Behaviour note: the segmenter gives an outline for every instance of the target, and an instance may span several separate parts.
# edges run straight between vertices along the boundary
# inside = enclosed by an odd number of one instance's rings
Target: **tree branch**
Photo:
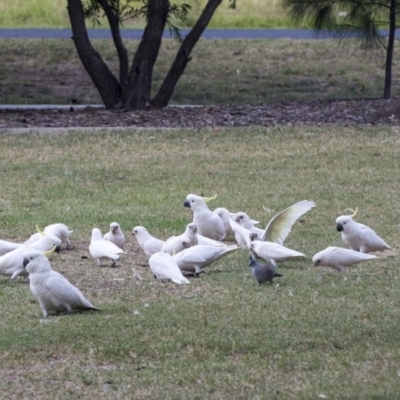
[[[159,108],[167,106],[176,85],[191,58],[190,56],[191,52],[209,23],[217,8],[221,4],[222,0],[208,0],[208,1],[201,15],[191,30],[182,42],[175,59],[155,98],[151,102],[151,106]]]

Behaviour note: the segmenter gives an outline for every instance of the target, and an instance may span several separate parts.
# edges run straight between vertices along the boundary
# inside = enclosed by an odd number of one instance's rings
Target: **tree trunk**
[[[391,0],[390,3],[389,28],[389,32],[388,43],[386,51],[385,79],[384,94],[384,99],[389,99],[391,96],[392,67],[393,61],[393,56],[395,36],[396,24],[396,0]]]
[[[109,23],[111,31],[114,44],[118,54],[119,62],[119,81],[122,89],[126,86],[128,78],[129,64],[128,58],[128,54],[126,48],[123,43],[120,32],[120,23],[119,18],[116,14],[114,9],[110,5],[108,0],[99,0],[99,2],[103,8]]]
[[[81,0],[68,0],[67,7],[72,29],[73,36],[72,38],[81,61],[94,83],[99,92],[102,99],[107,109],[114,108],[120,99],[121,90],[118,81],[98,53],[93,47],[88,36],[85,24],[84,13]]]
[[[203,33],[219,5],[221,4],[222,0],[209,0],[201,15],[191,30],[183,41],[179,49],[176,57],[162,85],[154,99],[151,101],[151,105],[157,108],[166,107],[172,95],[176,85],[191,58],[190,56],[191,52]]]
[[[133,108],[140,109],[147,107],[150,101],[153,68],[157,58],[162,38],[168,15],[169,7],[169,0],[149,0],[148,5],[148,21],[143,34],[142,39],[136,52],[129,75],[128,81],[120,107],[129,109]]]

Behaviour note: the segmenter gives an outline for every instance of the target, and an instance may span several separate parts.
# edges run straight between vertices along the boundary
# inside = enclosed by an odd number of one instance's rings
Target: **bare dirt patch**
[[[398,125],[400,121],[400,99],[353,99],[351,100],[324,100],[307,102],[279,103],[271,105],[262,105],[181,107],[170,107],[163,109],[152,109],[121,112],[111,111],[89,107],[82,109],[77,109],[72,106],[68,109],[60,109],[50,108],[41,110],[33,109],[8,109],[0,110],[0,129],[17,128],[48,127],[129,127],[192,128],[215,127],[265,126],[288,125],[312,125],[331,124],[354,125]]]

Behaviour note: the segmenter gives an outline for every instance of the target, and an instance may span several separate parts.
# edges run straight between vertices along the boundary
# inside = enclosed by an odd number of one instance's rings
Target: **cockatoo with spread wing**
[[[235,245],[220,247],[216,246],[199,245],[191,247],[173,256],[180,269],[183,271],[194,273],[198,276],[202,270],[221,258],[239,249],[239,247]]]
[[[298,218],[307,212],[316,205],[314,201],[305,200],[297,203],[280,212],[272,218],[265,229],[263,230],[254,226],[247,214],[240,212],[235,215],[235,219],[237,223],[253,232],[256,232],[259,240],[274,242],[282,245],[290,232],[294,224]]]
[[[251,244],[250,245],[250,251],[253,256],[261,258],[265,260],[269,260],[276,268],[277,262],[282,261],[290,261],[301,257],[305,257],[305,254],[299,252],[288,248],[274,242],[264,241],[259,240],[255,239],[257,235],[254,231],[250,235]]]
[[[330,267],[334,268],[340,272],[344,271],[345,267],[349,267],[356,264],[373,259],[378,258],[374,255],[363,253],[356,251],[332,246],[325,249],[319,252],[313,256],[312,261],[315,266],[323,266]]]
[[[137,226],[132,229],[132,234],[136,239],[140,248],[144,251],[145,254],[149,257],[158,252],[160,252],[162,247],[165,243],[164,241],[156,238],[151,235],[145,227],[141,226]]]
[[[356,211],[353,215],[345,215],[339,216],[336,220],[336,228],[341,234],[343,242],[353,250],[362,253],[368,253],[378,251],[383,251],[391,248],[385,241],[376,234],[376,232],[367,226],[356,222],[353,219],[357,213],[357,208]]]
[[[175,283],[180,284],[186,283],[185,284],[191,283],[187,278],[183,276],[181,271],[179,267],[174,259],[170,254],[161,252],[157,252],[149,258],[149,265],[152,272],[155,278],[161,280],[171,280]]]
[[[118,222],[112,222],[110,225],[110,231],[105,234],[103,238],[115,244],[115,245],[121,249],[124,249],[125,241],[125,237],[123,232]]]
[[[197,226],[198,234],[219,241],[225,238],[225,231],[224,224],[222,220],[219,215],[209,209],[206,203],[207,202],[216,198],[216,196],[209,198],[203,197],[193,194],[189,194],[186,198],[184,205],[192,210],[193,214],[193,223]]]
[[[95,228],[92,230],[91,241],[89,247],[89,251],[92,257],[97,260],[97,264],[101,266],[104,259],[111,259],[113,262],[111,266],[114,267],[122,254],[127,254],[124,250],[118,247],[113,243],[109,241],[103,239],[100,229]]]
[[[52,269],[49,260],[41,253],[33,249],[23,251],[23,265],[29,274],[30,284],[30,290],[39,303],[45,319],[50,311],[66,311],[69,315],[73,309],[88,310],[98,310],[83,295],[78,288],[73,285],[62,275]]]

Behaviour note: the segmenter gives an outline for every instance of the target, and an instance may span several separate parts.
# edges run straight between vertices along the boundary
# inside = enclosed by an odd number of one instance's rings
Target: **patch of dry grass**
[[[383,92],[384,74],[384,49],[363,50],[355,43],[350,41],[339,44],[332,40],[291,41],[287,40],[216,40],[212,41],[200,41],[193,52],[193,58],[179,82],[171,100],[171,104],[252,104],[323,99],[381,97]],[[77,57],[72,41],[52,40],[0,40],[0,51],[4,55],[0,73],[2,88],[0,92],[0,103],[29,103],[70,104],[75,102],[85,104],[101,103],[98,93]],[[178,48],[178,43],[168,40],[163,43],[154,74],[154,93],[161,84],[172,62]],[[117,56],[113,50],[111,41],[95,41],[96,46],[117,76]],[[392,94],[395,98],[400,93],[396,78],[400,70],[394,65]],[[137,45],[137,41],[126,41],[127,48],[132,56]]]

